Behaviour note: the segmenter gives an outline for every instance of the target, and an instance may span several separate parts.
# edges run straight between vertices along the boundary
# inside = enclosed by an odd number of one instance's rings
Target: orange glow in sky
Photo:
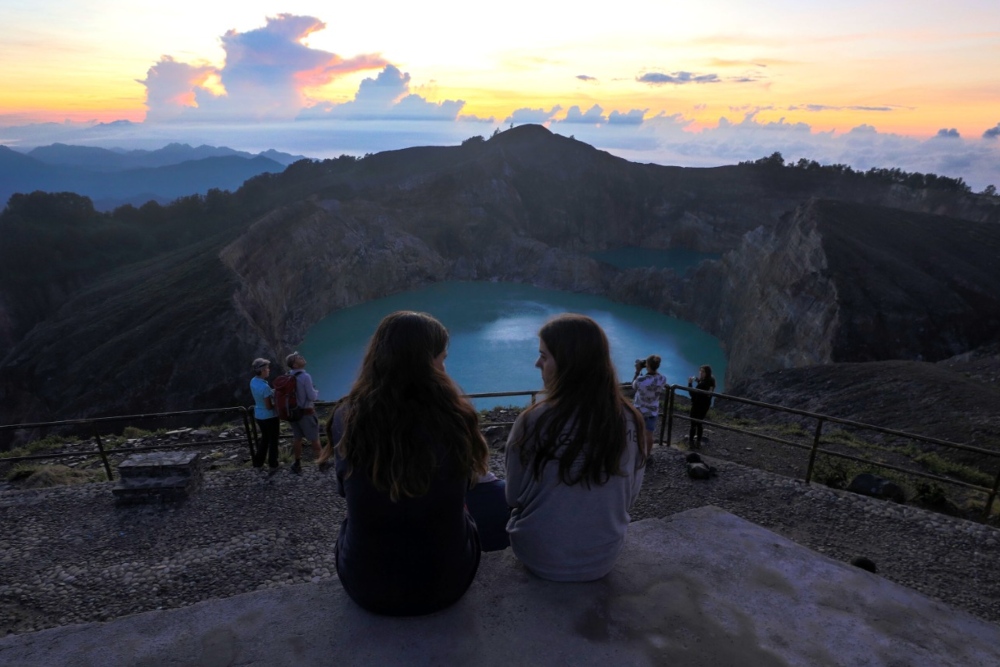
[[[147,124],[181,120],[222,124],[303,118],[459,121],[463,119],[486,123],[575,121],[645,131],[650,119],[672,119],[671,131],[696,135],[753,121],[754,129],[776,128],[842,135],[860,127],[924,141],[945,131],[966,141],[990,139],[1000,120],[1000,6],[995,0],[955,0],[944,7],[935,0],[848,0],[832,3],[815,0],[712,0],[683,4],[660,0],[635,0],[624,7],[603,7],[598,14],[524,0],[512,0],[501,7],[469,4],[466,0],[331,4],[317,0],[245,1],[238,8],[178,0],[150,12],[122,0],[37,0],[0,10],[7,37],[0,44],[0,127],[42,122],[129,120]]]

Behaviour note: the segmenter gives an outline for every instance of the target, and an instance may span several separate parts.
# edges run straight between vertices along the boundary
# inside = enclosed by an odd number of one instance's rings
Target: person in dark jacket
[[[426,313],[400,311],[384,317],[369,343],[357,381],[328,424],[330,441],[320,458],[321,467],[333,457],[339,493],[347,499],[347,512],[336,543],[336,570],[346,592],[359,606],[378,614],[407,616],[431,613],[447,607],[460,599],[472,582],[480,562],[481,546],[476,524],[466,507],[466,492],[488,473],[488,447],[479,430],[477,413],[445,371],[448,335],[443,325]]]
[[[705,419],[711,406],[712,399],[710,395],[690,391],[691,398],[689,444],[692,447],[700,447],[702,443],[703,431],[703,425],[700,421]],[[688,387],[707,392],[715,392],[716,382],[713,376],[711,367],[703,364],[700,368],[698,377],[690,376],[688,382]]]

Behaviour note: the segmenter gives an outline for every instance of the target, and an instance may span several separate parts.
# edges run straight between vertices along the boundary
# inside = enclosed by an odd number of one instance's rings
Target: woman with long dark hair
[[[479,564],[481,549],[475,522],[465,508],[466,490],[488,471],[488,447],[479,430],[477,414],[444,370],[448,336],[445,326],[426,313],[396,312],[384,317],[370,341],[357,380],[329,423],[330,443],[320,458],[321,463],[334,456],[339,491],[347,500],[347,512],[337,542],[336,565],[341,582],[351,599],[370,611],[390,615],[418,615],[436,611],[455,603],[470,586]]]
[[[601,578],[610,572],[623,546],[630,517],[629,511],[641,488],[645,458],[642,416],[622,395],[605,334],[593,319],[580,315],[564,314],[549,321],[539,331],[539,357],[535,365],[540,369],[545,391],[544,398],[521,413],[512,430],[507,446],[507,500],[512,509],[508,530],[513,553],[533,572],[543,578],[558,581],[588,581]]]

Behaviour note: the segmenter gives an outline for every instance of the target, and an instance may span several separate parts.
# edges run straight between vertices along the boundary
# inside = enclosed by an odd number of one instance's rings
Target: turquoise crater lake
[[[541,289],[522,284],[479,282],[444,282],[337,311],[313,326],[300,347],[322,400],[334,400],[346,394],[355,378],[368,340],[383,316],[398,310],[428,311],[449,329],[450,341],[446,366],[448,372],[467,394],[541,389],[540,372],[534,366],[538,348],[537,330],[550,318],[565,311],[585,314],[599,323],[609,337],[613,361],[623,382],[632,380],[635,359],[658,353],[663,359],[660,371],[672,383],[683,383],[703,364],[711,365],[720,382],[725,373],[725,357],[719,341],[692,324],[648,309],[619,304],[602,297]],[[475,400],[478,409],[504,405],[527,405],[529,397],[505,397]]]

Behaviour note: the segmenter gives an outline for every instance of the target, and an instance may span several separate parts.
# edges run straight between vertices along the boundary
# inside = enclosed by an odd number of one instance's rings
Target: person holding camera
[[[689,444],[692,448],[701,446],[703,431],[703,426],[702,422],[705,418],[711,405],[712,399],[711,395],[690,391],[691,398]],[[697,389],[706,392],[715,392],[716,382],[713,376],[711,367],[703,364],[700,368],[698,377],[691,376],[688,380],[688,387]]]
[[[667,381],[664,375],[657,373],[661,362],[660,356],[653,354],[644,359],[636,359],[635,364],[635,373],[632,383],[635,394],[633,399],[635,407],[639,410],[643,417],[645,425],[645,438],[647,455],[652,451],[654,433],[661,403]],[[647,372],[644,376],[640,374],[643,369]]]

